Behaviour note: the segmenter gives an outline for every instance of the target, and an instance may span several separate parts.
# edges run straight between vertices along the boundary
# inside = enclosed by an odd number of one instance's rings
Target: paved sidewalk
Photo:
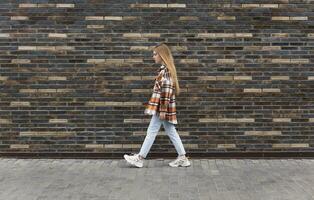
[[[106,200],[203,200],[314,200],[314,160],[304,159],[281,159],[271,160],[237,159],[192,159],[192,166],[188,168],[171,168],[166,164],[171,160],[156,159],[146,160],[144,168],[139,169],[130,166],[123,160],[94,160],[72,159],[12,159],[0,158],[0,200]]]

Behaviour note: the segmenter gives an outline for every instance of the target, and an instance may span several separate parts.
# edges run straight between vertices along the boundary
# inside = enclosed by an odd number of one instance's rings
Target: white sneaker
[[[169,163],[169,166],[174,167],[178,167],[182,166],[183,167],[187,167],[191,165],[191,164],[187,157],[183,156],[178,156],[177,159]]]
[[[142,168],[143,166],[143,159],[140,159],[138,154],[136,154],[131,156],[127,155],[124,155],[124,159],[130,164],[139,168]]]

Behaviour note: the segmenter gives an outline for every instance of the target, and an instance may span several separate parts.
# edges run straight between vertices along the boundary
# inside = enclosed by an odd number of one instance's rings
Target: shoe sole
[[[124,159],[130,164],[139,168],[140,168],[144,167],[142,165],[138,165],[134,162],[133,161],[128,159],[127,155],[124,155]]]

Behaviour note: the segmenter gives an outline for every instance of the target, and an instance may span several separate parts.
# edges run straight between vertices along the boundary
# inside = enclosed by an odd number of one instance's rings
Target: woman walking
[[[130,164],[137,167],[143,167],[144,160],[146,157],[157,135],[162,124],[167,134],[170,138],[176,149],[178,156],[175,160],[169,163],[169,166],[174,167],[179,167],[181,166],[186,167],[191,165],[189,160],[185,155],[186,153],[181,140],[176,130],[175,125],[177,122],[176,114],[175,95],[179,95],[180,90],[176,70],[171,52],[167,45],[162,43],[153,48],[153,58],[156,63],[161,65],[158,71],[158,75],[156,77],[152,95],[145,110],[145,114],[152,115],[151,121],[147,130],[147,134],[143,143],[141,149],[139,153],[134,155],[124,155],[125,160]]]

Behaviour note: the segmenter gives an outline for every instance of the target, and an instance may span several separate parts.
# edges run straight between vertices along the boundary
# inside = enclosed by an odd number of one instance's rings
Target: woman
[[[132,165],[139,167],[143,167],[143,162],[147,155],[151,147],[160,128],[161,124],[163,124],[165,130],[174,145],[178,154],[178,158],[168,164],[172,167],[178,167],[182,166],[186,167],[191,165],[190,162],[185,155],[186,153],[180,138],[175,128],[175,124],[177,124],[175,100],[175,94],[179,94],[180,90],[173,58],[170,50],[167,45],[163,43],[153,48],[153,58],[155,63],[162,64],[158,71],[158,75],[156,77],[152,95],[145,110],[145,114],[152,115],[152,119],[151,120],[148,128],[146,137],[139,153],[131,156],[129,155],[124,155],[125,160]]]

